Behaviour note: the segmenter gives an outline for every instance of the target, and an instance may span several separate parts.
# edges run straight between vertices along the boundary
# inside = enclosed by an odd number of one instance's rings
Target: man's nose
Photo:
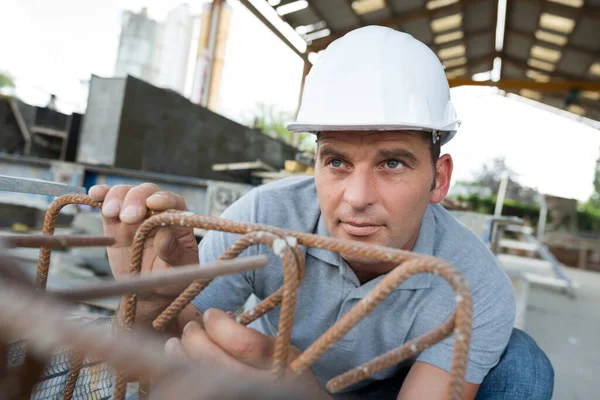
[[[377,190],[376,192],[374,177],[367,171],[354,170],[351,175],[347,177],[344,190],[344,201],[355,209],[362,210],[376,203],[377,199]]]

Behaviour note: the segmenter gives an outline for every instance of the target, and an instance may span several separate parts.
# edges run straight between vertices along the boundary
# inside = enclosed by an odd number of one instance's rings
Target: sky
[[[63,112],[81,111],[87,96],[84,83],[93,74],[108,78],[114,74],[120,30],[121,13],[124,9],[137,11],[146,6],[150,17],[160,21],[181,2],[176,0],[105,0],[101,2],[74,0],[3,0],[0,4],[0,69],[16,78],[17,95],[30,104],[47,105],[50,92],[58,95],[58,108]],[[600,132],[590,126],[497,94],[490,88],[460,87],[450,91],[462,124],[458,134],[443,150],[453,156],[455,167],[452,182],[471,179],[472,173],[495,157],[504,156],[509,166],[519,174],[521,182],[548,194],[585,201],[591,193],[596,159],[600,156]],[[261,22],[236,0],[227,0],[233,9],[221,86],[219,113],[240,123],[250,122],[253,111],[259,103],[274,105],[277,109],[294,113],[298,101],[303,63],[299,57],[264,26]],[[206,0],[188,0],[193,12],[199,14]]]

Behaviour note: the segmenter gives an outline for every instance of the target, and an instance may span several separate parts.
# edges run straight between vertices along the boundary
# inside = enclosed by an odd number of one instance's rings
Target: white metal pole
[[[504,171],[502,174],[495,209],[494,216],[498,217],[501,216],[504,201],[506,193],[509,178],[508,171]]]

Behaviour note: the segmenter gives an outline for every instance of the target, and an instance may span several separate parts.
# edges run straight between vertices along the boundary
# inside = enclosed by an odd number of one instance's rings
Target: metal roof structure
[[[367,25],[387,26],[410,34],[430,47],[445,65],[450,85],[494,85],[502,89],[600,122],[600,0],[308,0],[267,0],[277,15],[303,38],[307,46],[306,52],[300,51],[255,6],[258,0],[240,0],[301,57],[308,61],[310,53],[318,53],[333,41],[351,30]]]

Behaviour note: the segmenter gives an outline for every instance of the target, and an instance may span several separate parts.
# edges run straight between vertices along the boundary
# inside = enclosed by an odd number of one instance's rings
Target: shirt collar
[[[425,255],[433,255],[434,248],[435,226],[435,218],[429,206],[421,222],[419,233],[412,252]],[[319,248],[310,247],[306,250],[308,254],[326,263],[339,268],[340,274],[348,278],[358,284],[356,276],[339,253]],[[406,290],[425,289],[431,287],[431,283],[433,278],[433,274],[420,274],[412,277],[400,285],[396,290]],[[320,236],[329,236],[322,214],[320,214],[314,233]],[[371,289],[380,281],[385,278],[387,274],[374,279],[362,286],[366,290],[365,294]]]

